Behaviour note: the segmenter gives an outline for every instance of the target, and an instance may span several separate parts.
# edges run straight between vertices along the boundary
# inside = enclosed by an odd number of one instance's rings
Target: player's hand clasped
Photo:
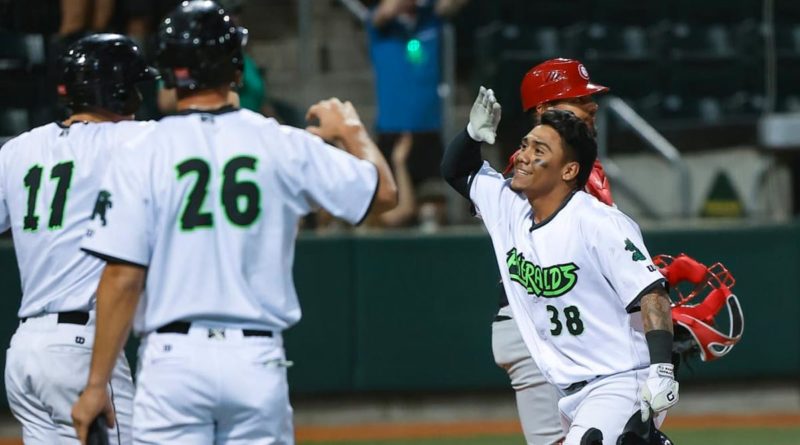
[[[642,399],[641,403],[642,419],[645,422],[649,420],[651,410],[656,413],[659,413],[667,410],[678,403],[679,397],[678,393],[679,389],[679,384],[674,379],[674,367],[672,364],[660,363],[650,365],[648,378],[642,392]]]
[[[113,427],[115,423],[115,416],[109,395],[106,386],[88,386],[83,392],[78,400],[73,406],[71,415],[74,427],[81,444],[86,444],[89,428],[91,424],[100,414],[104,414],[108,427]]]
[[[480,142],[486,142],[490,144],[494,144],[496,136],[496,131],[501,118],[501,105],[496,101],[493,90],[481,86],[477,97],[471,109],[469,123],[467,129],[470,137],[474,140]]]
[[[319,125],[306,127],[307,131],[318,136],[324,140],[329,141],[338,141],[355,132],[363,130],[363,124],[352,103],[348,101],[342,102],[337,98],[332,98],[320,101],[310,107],[306,115],[306,120],[309,121],[315,119],[319,121]]]

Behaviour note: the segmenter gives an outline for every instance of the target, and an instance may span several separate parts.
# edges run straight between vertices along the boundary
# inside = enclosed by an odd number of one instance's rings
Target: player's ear
[[[562,167],[561,176],[563,181],[568,182],[576,180],[580,170],[580,164],[576,161],[569,161]]]

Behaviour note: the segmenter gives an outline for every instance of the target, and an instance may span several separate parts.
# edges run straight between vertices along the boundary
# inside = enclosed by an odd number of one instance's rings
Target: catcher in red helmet
[[[558,108],[571,111],[588,124],[590,128],[594,129],[594,119],[598,106],[591,96],[595,94],[608,92],[610,88],[590,82],[589,73],[583,64],[576,60],[559,58],[545,61],[529,70],[523,78],[520,88],[521,100],[524,112],[535,110],[538,115],[551,108]]]

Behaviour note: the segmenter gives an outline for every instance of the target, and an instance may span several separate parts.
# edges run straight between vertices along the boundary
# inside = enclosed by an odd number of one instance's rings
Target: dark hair
[[[546,125],[552,127],[560,136],[565,150],[565,154],[569,160],[579,162],[579,171],[577,177],[577,185],[581,190],[585,187],[594,163],[597,157],[597,144],[587,124],[570,111],[555,109],[550,109],[542,114],[540,118],[540,125]]]

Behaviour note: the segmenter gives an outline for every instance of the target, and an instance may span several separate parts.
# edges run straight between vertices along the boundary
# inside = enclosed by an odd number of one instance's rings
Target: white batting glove
[[[490,89],[481,86],[477,97],[471,109],[469,122],[467,129],[469,136],[474,140],[480,142],[486,142],[490,144],[494,144],[496,136],[496,132],[501,116],[501,107],[494,97],[494,92]]]
[[[678,393],[679,389],[679,384],[674,379],[674,367],[672,364],[660,363],[650,365],[648,378],[642,391],[641,410],[643,422],[647,422],[650,418],[651,412],[659,413],[667,410],[678,403],[679,397]]]

